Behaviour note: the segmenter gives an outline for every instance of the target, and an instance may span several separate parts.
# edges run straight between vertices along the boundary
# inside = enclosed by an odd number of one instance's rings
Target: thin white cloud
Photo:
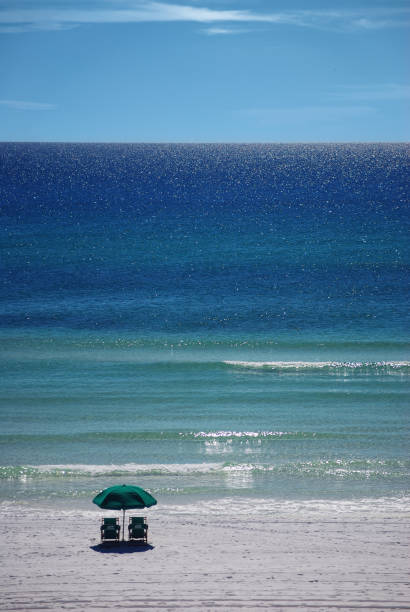
[[[57,107],[52,104],[35,102],[29,101],[16,100],[2,99],[0,101],[0,105],[16,110],[31,111],[36,111],[53,110]]]
[[[235,29],[224,27],[212,27],[204,29],[201,32],[209,36],[225,35],[229,35],[240,34],[245,32],[249,32],[249,30],[247,29]]]
[[[307,122],[332,122],[363,117],[377,112],[374,107],[366,105],[340,105],[336,106],[332,105],[319,105],[317,106],[304,106],[292,108],[262,108],[246,109],[242,110],[237,113],[243,117],[251,118],[265,125],[279,125],[292,123],[294,125],[304,124]]]
[[[300,10],[277,12],[256,12],[251,9],[245,10],[230,10],[161,2],[153,0],[100,0],[96,2],[84,0],[69,0],[61,4],[56,1],[38,0],[34,3],[26,0],[0,0],[0,29],[4,32],[16,33],[26,30],[59,29],[87,23],[178,22],[192,22],[206,24],[241,23],[265,23],[324,29],[345,30],[364,30],[406,26],[410,18],[410,8],[402,8],[339,10]],[[202,31],[208,34],[230,34],[230,28],[211,28]]]
[[[15,25],[14,24],[8,25],[0,25],[0,33],[4,34],[19,33],[27,32],[44,31],[56,31],[67,30],[79,27],[79,24],[73,23],[59,23],[55,22],[41,23],[23,23]],[[0,24],[1,22],[1,16],[0,18]]]
[[[386,8],[357,8],[353,10],[307,10],[291,11],[285,14],[289,17],[289,23],[303,27],[310,27],[320,29],[346,31],[350,31],[404,27],[409,26],[410,12],[410,8],[406,7],[401,8],[393,7]]]
[[[329,100],[329,104],[317,105],[306,105],[298,107],[272,107],[244,109],[236,111],[236,115],[249,118],[260,124],[267,125],[304,125],[310,122],[323,122],[332,123],[340,121],[352,120],[376,115],[381,111],[377,102],[397,100],[410,100],[410,86],[396,83],[374,85],[347,85],[341,86],[335,91],[322,94]]]
[[[392,19],[374,18],[360,17],[362,18],[352,19],[352,26],[360,29],[371,30],[375,30],[388,28],[393,27],[408,27],[410,24],[410,19]]]
[[[371,101],[394,100],[410,100],[410,85],[394,83],[387,83],[374,85],[370,84],[366,85],[349,85],[341,86],[335,91],[330,94],[330,97],[340,100],[340,99],[352,101]]]
[[[246,21],[276,22],[280,17],[273,15],[256,14],[250,11],[234,10],[221,10],[151,1],[137,1],[132,3],[120,2],[112,2],[98,5],[97,7],[83,8],[84,4],[79,4],[71,1],[72,8],[62,8],[54,6],[53,8],[41,7],[39,2],[37,8],[31,8],[23,5],[19,8],[13,8],[0,11],[0,22],[11,24],[23,23],[27,24],[70,23],[110,23],[187,21],[203,23],[224,22],[239,22]]]

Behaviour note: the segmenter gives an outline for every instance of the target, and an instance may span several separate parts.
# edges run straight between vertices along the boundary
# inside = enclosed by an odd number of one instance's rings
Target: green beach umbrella
[[[140,509],[153,506],[157,504],[157,500],[146,491],[138,486],[128,485],[123,484],[110,487],[102,491],[93,499],[93,503],[104,509],[119,510],[123,510],[123,541],[124,539],[125,510],[132,509]]]

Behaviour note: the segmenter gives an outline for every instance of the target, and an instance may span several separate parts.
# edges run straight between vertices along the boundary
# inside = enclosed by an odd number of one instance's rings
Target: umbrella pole
[[[125,539],[124,537],[124,533],[125,517],[125,508],[123,508],[123,534],[122,541],[126,540]]]

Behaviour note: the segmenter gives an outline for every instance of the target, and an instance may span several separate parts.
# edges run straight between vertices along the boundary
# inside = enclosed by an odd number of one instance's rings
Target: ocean
[[[409,501],[409,387],[410,373],[408,144],[72,144],[0,143],[0,503],[91,510],[91,499],[101,489],[113,484],[134,483],[150,490],[159,503],[171,508],[195,507],[198,512],[285,513],[331,508],[335,511],[405,512]]]

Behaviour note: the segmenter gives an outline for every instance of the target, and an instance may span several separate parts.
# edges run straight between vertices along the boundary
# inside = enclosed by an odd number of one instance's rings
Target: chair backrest
[[[145,521],[145,518],[143,517],[130,517],[130,524],[133,526],[143,525]]]
[[[104,525],[116,525],[118,520],[117,518],[113,518],[109,517],[111,518],[105,518],[103,519]]]

